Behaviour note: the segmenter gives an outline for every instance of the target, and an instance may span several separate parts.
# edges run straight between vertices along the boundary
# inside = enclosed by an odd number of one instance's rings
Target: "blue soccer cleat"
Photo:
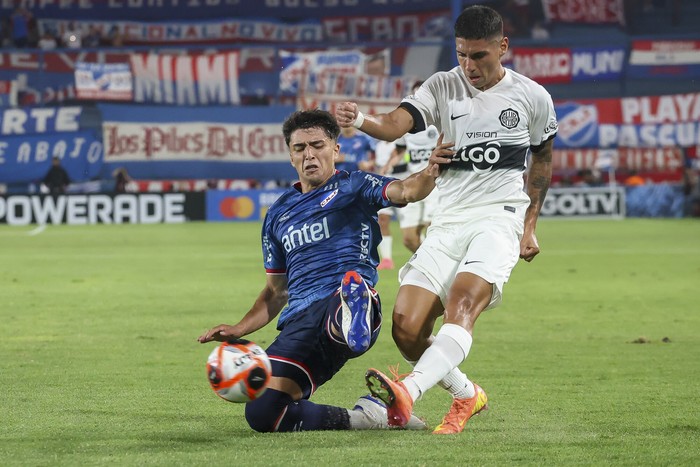
[[[370,346],[372,330],[372,315],[373,311],[372,302],[372,294],[368,286],[358,272],[354,271],[348,271],[342,280],[341,285],[341,301],[342,309],[341,330],[346,343],[351,350],[356,353],[365,352]]]

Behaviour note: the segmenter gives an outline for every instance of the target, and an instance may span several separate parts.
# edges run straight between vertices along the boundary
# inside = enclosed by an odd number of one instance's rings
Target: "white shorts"
[[[439,194],[436,188],[424,199],[407,205],[397,210],[397,215],[400,227],[401,229],[415,227],[421,225],[426,225],[430,224],[436,211],[439,207]]]
[[[391,206],[393,207],[389,207],[383,208],[378,211],[378,215],[385,215],[393,217],[397,209],[398,208]]]
[[[402,285],[406,276],[410,270],[414,269],[424,274],[437,293],[444,304],[448,293],[458,273],[469,272],[479,276],[493,285],[492,299],[487,309],[500,305],[504,285],[508,280],[519,258],[525,207],[518,208],[515,213],[500,208],[480,209],[477,214],[466,218],[464,222],[438,225],[434,224],[429,227],[426,237],[417,251],[409,261],[399,272],[399,279]]]

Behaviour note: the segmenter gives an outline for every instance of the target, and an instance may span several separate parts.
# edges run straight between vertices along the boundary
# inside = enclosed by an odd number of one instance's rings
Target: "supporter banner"
[[[131,55],[131,67],[133,74],[134,101],[148,103],[160,103],[182,105],[240,104],[240,98],[238,87],[238,54],[233,52],[218,54],[205,54],[185,56],[164,54],[140,53]]]
[[[563,48],[521,48],[515,47],[509,59],[513,61],[511,67],[516,71],[542,84],[553,84],[607,80],[617,80],[621,79],[625,63],[626,50],[622,47],[585,47]]]
[[[106,63],[110,64],[129,63],[131,57],[136,51],[129,49],[114,51],[104,49],[98,52],[55,52],[33,53],[16,52],[0,53],[0,80],[18,80],[18,88],[22,90],[19,105],[31,105],[41,103],[53,103],[76,97],[74,82],[74,74],[77,62]],[[249,47],[232,50],[217,49],[219,54],[237,53],[238,91],[241,96],[277,95],[279,88],[279,66],[277,60],[277,52],[274,48],[260,47]],[[203,51],[192,50],[179,55],[196,57],[205,55]]]
[[[274,190],[208,190],[206,193],[206,221],[259,221],[264,219],[268,209],[285,191],[284,189],[278,189]]]
[[[452,0],[254,0],[68,0],[25,0],[24,4],[37,17],[96,20],[101,19],[122,19],[151,20],[162,15],[163,9],[167,9],[169,17],[179,19],[204,19],[214,17],[263,17],[318,18],[328,16],[347,16],[362,11],[370,11],[376,14],[401,13],[408,11],[421,11],[450,8]],[[9,16],[15,5],[15,0],[1,0],[0,5],[0,14],[4,17]]]
[[[37,107],[17,108],[0,110],[0,135],[23,135],[43,133],[51,133],[74,132],[80,129],[80,117],[83,110],[82,107],[70,106],[64,107]]]
[[[416,13],[382,14],[374,10],[366,10],[369,14],[365,16],[352,16],[326,17],[321,20],[324,41],[338,43],[349,43],[383,41],[410,41],[428,38],[441,38],[449,36],[453,30],[453,20],[449,7],[435,5],[435,8],[428,12]]]
[[[76,94],[79,99],[106,100],[120,100],[131,101],[133,97],[132,94],[132,75],[128,64],[106,64],[80,62],[76,63],[75,78]]]
[[[361,75],[348,75],[340,73],[320,73],[310,72],[302,75],[297,102],[298,108],[305,109],[318,107],[333,112],[335,104],[344,101],[355,101],[363,112],[376,113],[392,111],[404,97],[410,94],[415,78],[403,77]]]
[[[134,178],[155,179],[180,178],[230,178],[283,179],[291,176],[294,172],[289,161],[289,154],[281,129],[281,123],[295,108],[284,106],[258,108],[202,107],[183,108],[173,107],[164,112],[162,107],[142,106],[135,112],[132,106],[113,104],[104,104],[99,106],[103,116],[104,161],[107,168],[125,167]]]
[[[0,69],[0,79],[15,79],[17,82],[17,105],[22,106],[30,106],[42,104],[55,104],[67,100],[76,98],[73,73],[48,73],[39,71],[19,73]]]
[[[555,107],[558,118],[559,128],[554,148],[615,148],[620,147],[637,148],[690,147],[700,145],[700,93],[684,94],[657,96],[629,97],[620,99],[603,99],[584,101],[572,101],[557,103]]]
[[[0,80],[0,107],[9,107],[17,105],[17,80]]]
[[[134,21],[101,21],[87,20],[83,21],[44,19],[38,21],[40,32],[54,31],[60,36],[73,25],[80,30],[87,31],[89,26],[95,27],[103,37],[108,37],[111,32],[119,30],[126,44],[133,45],[160,44],[174,45],[179,44],[212,44],[250,42],[277,43],[312,43],[324,41],[322,26],[318,21],[309,21],[291,24],[276,20],[249,20],[233,18],[219,20],[197,21],[140,22]],[[234,16],[230,14],[222,17]]]
[[[311,72],[321,75],[328,73],[351,75],[358,75],[366,72],[367,62],[369,57],[359,50],[302,52],[281,50],[280,57],[282,70],[280,74],[280,91],[287,94],[296,94],[299,90],[299,83],[303,74]],[[390,53],[388,48],[380,54],[376,54],[376,60],[382,60],[381,75],[387,75],[389,70],[387,66],[390,59]]]
[[[678,172],[684,167],[684,158],[683,151],[677,147],[667,147],[665,148],[637,148],[599,149],[557,149],[553,150],[552,165],[553,170],[582,169],[604,169],[609,168],[640,171],[669,172]]]
[[[26,195],[0,196],[0,223],[18,226],[33,224],[67,224],[74,225],[97,224],[119,224],[126,223],[143,224],[166,223],[182,223],[188,221],[204,219],[204,193],[151,193],[149,194],[92,194],[49,196],[45,195]]]
[[[625,24],[624,7],[624,0],[542,0],[542,4],[545,15],[548,22],[581,23],[597,24],[614,23]]]
[[[30,183],[42,180],[50,168],[52,157],[59,157],[72,182],[86,181],[99,175],[102,162],[102,144],[91,131],[52,133],[28,136],[3,136],[0,140],[0,183]]]
[[[608,217],[621,218],[625,217],[625,192],[623,187],[579,187],[575,188],[550,188],[543,204],[540,215],[544,217]]]
[[[700,40],[634,40],[632,44],[632,48],[629,61],[628,78],[666,78],[670,77],[681,78],[693,78],[700,77]]]

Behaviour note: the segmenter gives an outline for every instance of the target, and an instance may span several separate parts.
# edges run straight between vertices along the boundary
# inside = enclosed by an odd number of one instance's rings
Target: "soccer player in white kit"
[[[403,356],[414,365],[413,372],[401,381],[394,381],[375,369],[368,370],[366,378],[371,391],[388,404],[389,425],[402,426],[409,418],[414,402],[435,383],[448,390],[454,398],[449,411],[433,433],[448,434],[461,432],[469,418],[486,408],[487,396],[481,388],[467,379],[458,367],[467,357],[471,347],[474,324],[481,312],[500,303],[504,285],[519,257],[530,262],[540,251],[535,232],[538,216],[551,180],[552,143],[557,131],[557,122],[551,97],[543,87],[523,76],[502,66],[500,59],[508,51],[509,39],[503,35],[502,17],[490,7],[476,5],[464,9],[455,23],[455,41],[458,66],[448,72],[439,72],[430,77],[415,94],[404,99],[398,108],[386,114],[363,116],[354,103],[342,103],[337,107],[336,118],[341,126],[352,125],[379,139],[393,140],[409,131],[418,132],[434,124],[442,134],[430,161],[447,158],[451,161],[436,180],[442,206],[433,219],[425,240],[414,256],[400,272],[401,283],[393,314],[393,337]],[[528,151],[532,153],[525,193],[523,180]],[[438,317],[443,317],[443,324],[435,336],[430,335]]]

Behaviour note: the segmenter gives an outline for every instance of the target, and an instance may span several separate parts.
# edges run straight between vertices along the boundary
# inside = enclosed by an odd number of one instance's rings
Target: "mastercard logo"
[[[221,200],[219,204],[219,211],[223,218],[248,218],[253,215],[255,207],[254,202],[248,197],[243,196],[241,197],[226,197]]]

